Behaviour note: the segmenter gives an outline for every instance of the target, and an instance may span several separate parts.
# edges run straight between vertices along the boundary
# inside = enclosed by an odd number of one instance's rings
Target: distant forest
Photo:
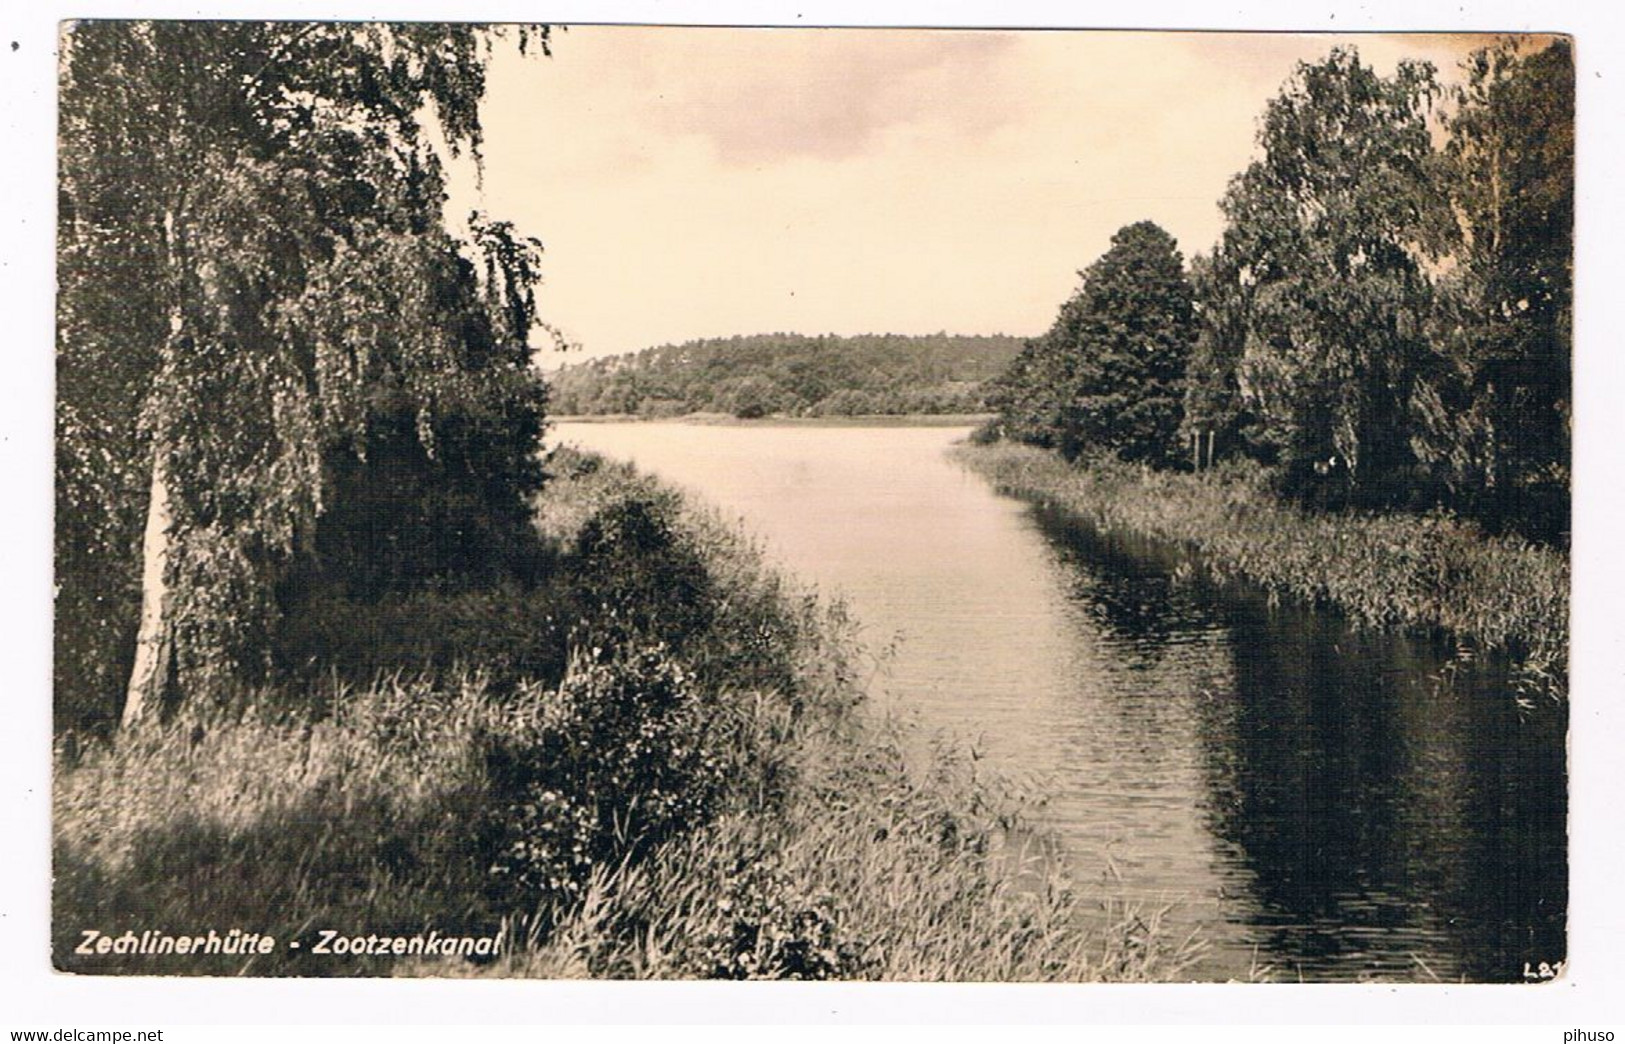
[[[975,413],[987,410],[986,383],[1004,370],[1022,347],[1022,339],[1004,335],[966,336],[941,333],[922,336],[889,334],[849,336],[774,333],[699,340],[566,366],[550,378],[551,408],[556,414],[670,416],[702,412],[726,413],[741,417]]]

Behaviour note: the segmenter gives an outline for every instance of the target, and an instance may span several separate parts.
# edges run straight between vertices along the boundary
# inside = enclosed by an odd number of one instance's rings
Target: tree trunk
[[[171,679],[173,625],[167,581],[172,549],[172,520],[163,429],[159,424],[153,436],[150,494],[142,545],[142,600],[134,662],[121,718],[121,727],[129,727],[151,707],[159,704]],[[178,278],[181,262],[181,246],[176,226],[176,205],[165,209],[162,232],[172,282],[169,307],[169,339],[164,353],[174,352],[185,325]]]
[[[160,701],[169,680],[172,638],[167,573],[171,552],[171,511],[161,443],[154,442],[151,489],[142,545],[142,604],[134,661],[120,726],[128,728],[141,717],[145,710]]]

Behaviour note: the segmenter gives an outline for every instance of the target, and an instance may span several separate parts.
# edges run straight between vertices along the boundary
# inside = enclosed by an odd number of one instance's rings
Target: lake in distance
[[[896,647],[880,686],[921,723],[972,742],[999,770],[1040,786],[1078,888],[1166,906],[1173,929],[1197,928],[1209,946],[1187,977],[1205,980],[1245,979],[1266,968],[1275,980],[1522,981],[1525,967],[1563,959],[1567,902],[1565,723],[1553,709],[1519,712],[1500,664],[1455,661],[1453,646],[1426,639],[1352,633],[1335,613],[1269,603],[1252,590],[1193,581],[1166,547],[1102,537],[1062,514],[1003,497],[945,456],[969,428],[639,423],[560,423],[548,444],[572,443],[624,460],[694,493],[762,539],[770,556],[803,581],[847,600],[870,648]]]

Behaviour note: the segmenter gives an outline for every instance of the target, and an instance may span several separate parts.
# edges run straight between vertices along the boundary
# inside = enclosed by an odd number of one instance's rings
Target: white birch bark
[[[121,729],[137,722],[148,709],[159,702],[167,684],[171,660],[171,623],[169,611],[168,568],[171,552],[171,512],[162,430],[154,432],[149,503],[142,541],[142,599],[134,661],[121,717]],[[165,247],[172,271],[179,260],[174,208],[164,212]],[[184,319],[177,295],[171,302],[169,319],[171,346],[183,328]]]
[[[142,544],[142,602],[134,662],[121,719],[121,727],[129,727],[160,699],[168,678],[171,636],[168,608],[167,569],[170,557],[171,512],[161,445],[154,445],[151,490]]]

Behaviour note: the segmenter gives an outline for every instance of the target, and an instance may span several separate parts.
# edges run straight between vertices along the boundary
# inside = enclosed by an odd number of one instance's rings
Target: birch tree
[[[488,36],[470,27],[206,22],[79,22],[66,27],[62,44],[58,394],[58,687],[75,718],[109,718],[115,664],[130,665],[118,716],[130,725],[162,699],[263,675],[277,614],[276,585],[294,559],[310,551],[334,490],[332,462],[342,453],[363,460],[380,416],[407,410],[426,459],[459,403],[478,398],[525,432],[539,431],[542,395],[527,363],[538,247],[489,222],[465,264],[441,220],[445,180],[434,138],[477,155]],[[521,488],[523,466],[504,478]]]
[[[1288,490],[1327,503],[1391,503],[1405,499],[1417,464],[1410,438],[1414,404],[1429,351],[1425,330],[1434,304],[1428,261],[1442,252],[1450,214],[1433,174],[1428,114],[1439,93],[1433,70],[1427,63],[1400,62],[1392,77],[1380,77],[1351,50],[1336,49],[1322,62],[1302,64],[1267,108],[1257,137],[1262,155],[1233,180],[1220,206],[1229,220],[1220,249],[1238,287],[1223,294],[1246,301],[1246,331],[1236,379],[1245,404],[1259,416],[1266,450],[1278,456]]]

